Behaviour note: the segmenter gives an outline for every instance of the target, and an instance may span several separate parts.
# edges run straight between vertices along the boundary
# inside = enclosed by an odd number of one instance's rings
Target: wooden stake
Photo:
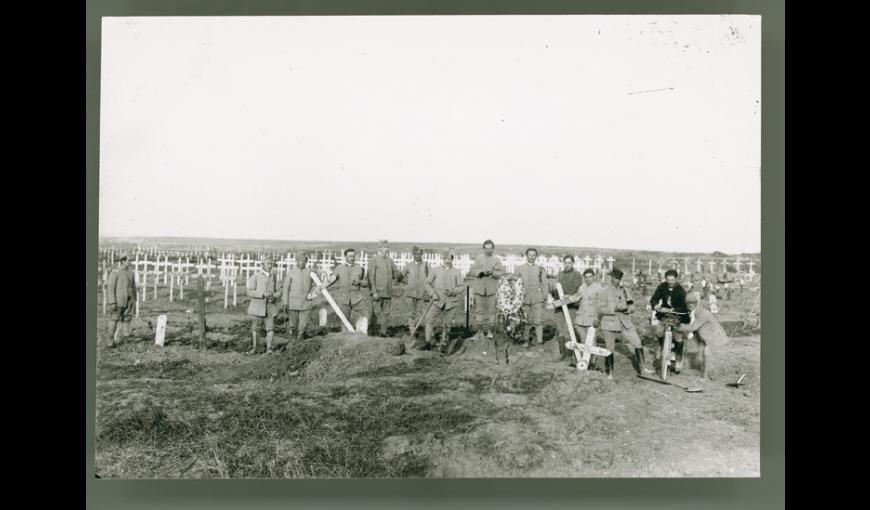
[[[198,300],[199,323],[200,335],[200,348],[205,350],[206,344],[206,329],[205,306],[205,295],[203,277],[200,275],[197,280]]]
[[[237,306],[237,283],[234,277],[233,282],[233,307]]]
[[[169,284],[170,288],[169,292],[169,301],[173,303],[173,294],[174,288],[175,276],[173,275],[170,279]]]
[[[107,284],[107,279],[105,271],[104,274],[102,287],[103,291],[103,298],[102,307],[103,315],[107,315],[107,293],[108,289]]]
[[[225,290],[224,297],[224,308],[227,309],[228,305],[229,286],[229,282],[225,279],[224,281],[224,285],[223,285]]]

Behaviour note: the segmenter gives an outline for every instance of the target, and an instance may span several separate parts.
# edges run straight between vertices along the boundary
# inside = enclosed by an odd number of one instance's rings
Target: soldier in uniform
[[[584,278],[582,274],[574,268],[574,257],[566,254],[563,258],[563,269],[558,275],[557,280],[561,285],[565,297],[569,302],[566,307],[569,313],[570,323],[572,328],[575,323],[577,312],[579,308],[578,302],[568,298],[576,295],[584,282]],[[562,307],[556,307],[554,310],[554,315],[553,319],[556,324],[560,339],[558,343],[560,356],[559,360],[564,359],[571,352],[564,349],[564,343],[571,339],[568,329],[568,323],[564,320]],[[551,294],[555,299],[559,298],[557,290],[554,285]]]
[[[578,307],[574,321],[575,334],[579,343],[584,343],[589,327],[593,327],[597,328],[599,325],[598,314],[599,308],[598,295],[602,288],[600,282],[595,279],[595,271],[591,268],[586,268],[583,273],[583,283],[571,297],[571,300],[575,300]]]
[[[694,333],[696,338],[703,346],[699,356],[703,365],[702,374],[702,378],[708,378],[709,367],[711,362],[711,347],[718,347],[723,345],[728,341],[726,333],[713,314],[702,305],[699,305],[699,298],[693,293],[686,297],[687,306],[691,313],[691,322],[688,324],[680,324],[679,331],[683,333]]]
[[[393,260],[389,256],[387,241],[381,241],[375,256],[370,259],[368,265],[368,279],[371,290],[372,312],[372,317],[379,332],[379,336],[386,337],[392,302],[392,281],[400,279],[400,274]]]
[[[308,299],[308,294],[312,287],[313,281],[310,275],[316,271],[307,267],[308,254],[304,252],[296,253],[296,266],[288,270],[283,283],[282,298],[282,303],[288,314],[287,326],[288,336],[292,337],[291,332],[295,327],[296,333],[295,338],[302,341],[309,320],[310,312],[314,306],[314,302]]]
[[[499,280],[504,274],[504,268],[501,260],[493,255],[494,245],[493,240],[486,240],[483,244],[484,253],[476,258],[469,272],[475,279],[471,286],[474,296],[474,312],[476,325],[478,329],[478,335],[484,334],[489,338],[493,338],[493,330],[496,320],[496,302]]]
[[[526,250],[527,263],[516,267],[514,277],[523,279],[524,295],[523,310],[529,327],[535,329],[537,345],[543,345],[543,311],[549,290],[549,285],[547,280],[546,271],[542,266],[535,264],[538,252],[534,247]],[[529,347],[529,341],[528,337],[523,343],[524,347]]]
[[[442,327],[441,338],[436,347],[439,351],[444,352],[448,345],[449,331],[459,305],[458,298],[465,290],[463,278],[459,269],[453,267],[454,254],[449,250],[444,252],[441,266],[433,268],[428,276],[426,289],[430,297],[434,302],[425,319],[425,341],[427,346],[431,347],[434,327],[435,323],[440,323]]]
[[[403,267],[400,273],[401,280],[405,282],[405,294],[404,294],[409,315],[408,323],[409,331],[411,331],[420,319],[425,310],[424,300],[427,296],[426,285],[430,270],[428,263],[422,260],[423,251],[415,245],[412,249],[414,260]]]
[[[362,267],[355,265],[356,253],[354,249],[346,249],[344,253],[345,263],[337,267],[335,271],[338,287],[333,294],[333,298],[348,321],[360,328],[369,320],[371,313],[371,302],[369,292],[369,282]],[[356,314],[359,324],[353,322],[351,314]],[[342,329],[346,330],[344,324]]]
[[[246,284],[247,292],[251,299],[246,313],[252,316],[252,348],[247,354],[254,354],[257,348],[259,331],[264,326],[266,333],[266,355],[273,352],[271,348],[274,330],[274,319],[279,311],[276,301],[281,295],[282,291],[277,282],[277,277],[273,271],[274,262],[271,257],[266,257],[262,260],[260,269],[249,277]]]
[[[599,320],[606,347],[611,353],[605,360],[605,370],[609,379],[613,377],[615,344],[616,338],[620,336],[624,343],[629,343],[634,349],[638,374],[653,372],[645,367],[644,352],[641,340],[634,325],[631,320],[630,315],[634,310],[633,299],[628,289],[622,285],[623,272],[619,269],[614,267],[610,274],[610,284],[603,287],[599,294]]]
[[[107,302],[111,309],[110,324],[107,347],[112,348],[126,336],[134,313],[137,299],[135,280],[135,275],[130,269],[128,257],[123,253],[119,258],[118,266],[112,270],[108,278],[106,290],[107,294]]]

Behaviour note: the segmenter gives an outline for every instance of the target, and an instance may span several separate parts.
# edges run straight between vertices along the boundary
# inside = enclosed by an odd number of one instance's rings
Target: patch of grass
[[[185,451],[190,458],[208,459],[208,473],[203,476],[236,478],[343,477],[366,478],[425,476],[432,465],[426,456],[413,452],[387,459],[382,456],[384,438],[400,435],[419,440],[429,433],[444,435],[456,433],[474,421],[476,416],[450,402],[415,404],[401,399],[365,394],[361,400],[346,406],[337,405],[332,396],[316,396],[296,392],[252,393],[243,395],[202,391],[197,394],[180,396],[180,408],[190,409],[191,404],[202,410],[197,419],[187,420],[172,417],[158,405],[132,411],[116,408],[102,409],[99,416],[98,445],[120,447]],[[140,477],[155,476],[144,465]],[[424,384],[420,391],[433,389]]]
[[[358,375],[361,377],[378,377],[399,376],[409,374],[420,374],[435,371],[445,367],[450,363],[446,359],[438,357],[427,357],[425,358],[415,358],[412,364],[400,364],[387,366],[368,371],[363,372]]]
[[[149,378],[168,379],[187,379],[196,374],[202,370],[199,366],[187,359],[165,361],[159,361],[137,364],[139,365],[127,364],[107,364],[100,367],[100,379],[106,380],[121,379]]]

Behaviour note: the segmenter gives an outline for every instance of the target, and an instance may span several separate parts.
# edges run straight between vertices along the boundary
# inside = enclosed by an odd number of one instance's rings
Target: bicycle
[[[676,355],[673,351],[674,346],[673,337],[673,332],[674,328],[679,326],[680,322],[680,316],[684,316],[689,315],[689,312],[677,312],[672,309],[666,308],[661,308],[656,312],[664,315],[660,320],[665,328],[665,333],[662,345],[661,355],[660,378],[666,382],[669,368],[678,374],[676,363]],[[655,321],[655,312],[652,317]]]

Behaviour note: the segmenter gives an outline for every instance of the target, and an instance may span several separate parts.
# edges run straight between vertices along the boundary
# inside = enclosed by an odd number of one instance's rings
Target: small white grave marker
[[[158,317],[156,329],[155,340],[155,345],[164,346],[167,320],[167,315],[163,314]]]

